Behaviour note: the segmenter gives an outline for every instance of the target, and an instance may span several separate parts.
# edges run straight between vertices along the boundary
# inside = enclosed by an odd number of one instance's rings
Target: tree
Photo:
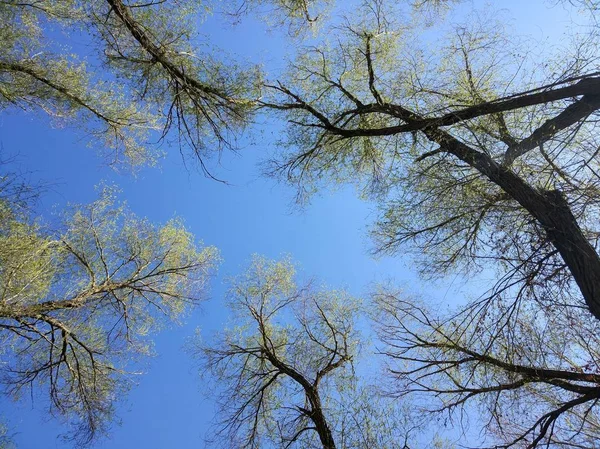
[[[253,98],[257,97],[258,72],[254,69],[240,69],[195,44],[195,22],[207,7],[198,2],[183,0],[168,2],[128,3],[118,0],[96,2],[76,1],[34,1],[24,2],[10,0],[0,3],[2,55],[0,59],[0,108],[40,109],[60,120],[82,125],[101,149],[108,153],[113,162],[126,162],[136,165],[155,161],[157,154],[148,144],[149,140],[175,139],[182,149],[188,148],[202,161],[208,150],[232,146],[236,131],[247,123]],[[66,48],[66,40],[76,38],[88,42],[97,51],[87,60]]]
[[[379,253],[396,254],[410,243],[425,274],[438,277],[458,268],[468,272],[493,266],[500,275],[488,297],[505,292],[547,303],[569,302],[578,307],[583,300],[591,313],[600,320],[600,258],[598,254],[598,136],[596,121],[600,106],[596,27],[554,56],[538,49],[524,49],[504,32],[504,25],[494,18],[471,16],[450,32],[434,50],[431,38],[419,38],[419,30],[427,26],[414,14],[410,23],[393,23],[401,14],[383,0],[369,1],[363,18],[343,21],[323,42],[309,48],[291,65],[287,78],[269,86],[273,97],[263,100],[264,108],[280,111],[289,123],[286,152],[274,161],[273,170],[298,187],[300,196],[311,193],[328,181],[358,183],[381,204],[381,214],[373,232]],[[586,9],[595,19],[596,8]],[[427,5],[450,2],[419,2]],[[440,15],[435,27],[444,22]]]
[[[300,201],[327,183],[355,182],[380,205],[380,216],[373,230],[377,253],[393,254],[412,249],[425,277],[438,278],[457,270],[470,275],[480,270],[496,271],[498,280],[477,300],[450,317],[436,317],[426,307],[384,295],[382,333],[392,365],[393,392],[400,397],[414,392],[433,412],[473,411],[472,404],[480,404],[483,424],[501,447],[549,445],[587,448],[597,440],[598,362],[594,346],[597,324],[586,311],[600,319],[598,235],[598,135],[596,123],[600,106],[597,48],[597,26],[590,26],[554,55],[543,49],[525,49],[496,17],[472,14],[435,45],[430,34],[419,37],[431,16],[411,15],[411,22],[395,23],[401,15],[391,2],[367,1],[364,15],[342,20],[333,33],[301,54],[281,81],[270,85],[272,96],[262,101],[265,109],[279,111],[288,122],[287,150],[272,162],[272,171],[297,186]],[[416,6],[434,7],[435,27],[443,28],[443,10],[450,2],[423,2]],[[583,7],[595,22],[597,11],[594,2],[569,2]]]
[[[53,230],[31,219],[3,195],[0,204],[0,337],[3,359],[0,371],[7,393],[17,396],[28,389],[44,391],[48,396],[52,413],[65,417],[73,426],[72,438],[83,446],[104,432],[112,417],[114,404],[131,382],[131,364],[135,357],[149,353],[150,336],[167,321],[175,321],[201,300],[206,284],[218,258],[215,248],[198,246],[179,220],[173,220],[160,228],[136,217],[121,204],[116,203],[114,189],[104,187],[98,200],[87,206],[73,206],[63,215],[62,226]]]
[[[423,399],[418,413],[445,414],[463,425],[466,417],[471,417],[471,422],[483,426],[493,447],[558,447],[573,448],[594,447],[600,438],[600,414],[597,406],[600,399],[599,335],[597,322],[588,320],[584,314],[573,314],[531,303],[524,305],[520,311],[508,308],[504,301],[495,301],[494,306],[478,304],[444,318],[401,292],[385,289],[375,294],[378,305],[378,333],[384,345],[382,351],[388,359],[388,370],[394,380],[389,391],[396,396],[418,395]],[[473,405],[480,409],[479,423],[475,416]]]
[[[255,448],[266,447],[297,448],[375,448],[396,447],[405,437],[401,416],[396,405],[377,396],[357,375],[354,368],[364,347],[357,326],[360,315],[360,303],[343,291],[316,290],[309,284],[300,287],[294,280],[294,268],[288,260],[274,262],[256,256],[246,273],[232,280],[228,304],[233,314],[233,327],[214,336],[207,343],[196,342],[193,346],[211,380],[216,383],[209,389],[222,392],[218,399],[217,441],[226,447]]]

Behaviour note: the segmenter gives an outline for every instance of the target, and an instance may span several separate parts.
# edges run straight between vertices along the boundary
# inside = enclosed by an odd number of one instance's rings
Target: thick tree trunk
[[[311,391],[307,391],[307,396],[312,408],[310,417],[314,424],[323,447],[323,449],[336,449],[335,442],[330,428],[324,415],[318,391],[312,389]]]
[[[539,219],[552,242],[561,255],[572,274],[583,296],[590,311],[596,318],[600,319],[600,257],[584,235],[561,192],[556,190],[544,192],[547,207],[545,213],[541,215]]]
[[[311,408],[304,413],[308,416],[313,423],[322,445],[323,449],[336,449],[335,441],[323,410],[317,385],[313,384],[298,371],[282,362],[271,349],[265,337],[266,331],[261,323],[261,332],[264,338],[263,342],[266,356],[271,363],[284,374],[288,376],[298,383],[303,389],[307,400]]]
[[[529,212],[544,229],[550,241],[557,249],[571,273],[581,292],[590,312],[600,321],[600,257],[581,230],[566,201],[560,191],[539,191],[528,184],[510,169],[497,163],[489,156],[466,145],[447,133],[438,129],[430,129],[425,132],[429,139],[439,144],[443,150],[454,155],[484,175],[501,188]]]

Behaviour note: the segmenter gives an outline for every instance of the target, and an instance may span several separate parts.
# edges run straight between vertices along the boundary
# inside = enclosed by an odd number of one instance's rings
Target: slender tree
[[[17,397],[30,389],[48,394],[51,412],[64,417],[73,425],[72,436],[79,445],[87,444],[104,431],[112,419],[114,404],[131,382],[131,363],[135,357],[149,352],[150,335],[167,322],[173,321],[201,300],[210,274],[217,260],[216,248],[198,246],[179,221],[175,220],[160,228],[136,217],[115,201],[113,189],[105,188],[96,202],[86,206],[73,206],[64,214],[62,227],[53,231],[23,215],[18,207],[3,197],[0,203],[0,337],[3,362],[0,366],[1,381],[8,393]]]
[[[214,336],[207,342],[196,343],[195,350],[203,362],[212,390],[220,391],[216,441],[227,447],[254,448],[268,447],[291,448],[379,448],[396,447],[409,434],[396,405],[379,397],[357,377],[354,366],[362,349],[356,324],[360,316],[360,303],[343,291],[316,290],[310,285],[298,286],[294,279],[294,269],[288,260],[273,262],[256,256],[247,272],[232,282],[228,305],[233,313],[233,327]]]
[[[600,391],[598,324],[581,313],[575,314],[552,308],[542,308],[534,303],[522,304],[517,308],[501,300],[474,304],[457,314],[443,317],[398,291],[382,290],[375,294],[379,312],[377,319],[379,335],[383,343],[382,351],[388,360],[389,373],[394,380],[390,387],[390,393],[398,397],[419,396],[421,407],[416,412],[447,416],[456,424],[470,417],[470,425],[483,425],[489,447],[559,447],[572,448],[594,447],[600,436],[600,417],[598,407]]]

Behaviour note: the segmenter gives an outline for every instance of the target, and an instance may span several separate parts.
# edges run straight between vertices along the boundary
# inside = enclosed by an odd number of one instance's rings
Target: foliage
[[[227,8],[228,13],[239,20],[242,16],[252,13],[259,15],[272,28],[287,27],[289,34],[296,38],[305,35],[307,30],[316,31],[318,26],[325,21],[331,8],[335,2],[331,0],[239,0],[232,3],[232,7]]]
[[[362,310],[360,302],[342,291],[315,290],[310,284],[299,286],[295,280],[295,270],[289,260],[274,262],[256,256],[248,270],[232,281],[228,304],[233,314],[232,319],[234,326],[214,336],[207,343],[195,342],[195,351],[202,361],[210,380],[215,382],[214,388],[220,391],[217,434],[223,446],[250,448],[269,447],[334,448],[391,447],[404,438],[402,415],[396,405],[380,397],[357,376],[355,366],[365,348],[357,326]]]
[[[4,362],[0,368],[7,391],[17,397],[29,388],[47,392],[52,412],[65,418],[73,427],[73,438],[80,444],[85,444],[104,431],[112,418],[114,404],[131,382],[130,365],[136,356],[149,353],[151,336],[168,321],[177,321],[185,311],[200,301],[210,275],[218,259],[215,247],[199,247],[180,221],[174,220],[159,228],[130,213],[124,205],[116,202],[114,188],[103,187],[98,200],[87,206],[72,206],[63,215],[61,228],[52,230],[20,213],[11,202],[3,200],[0,204],[3,219],[0,225],[0,334]]]
[[[249,10],[266,11],[274,25],[288,24],[295,37],[316,23],[326,32],[297,54],[284,78],[263,84],[258,68],[239,67],[217,56],[196,33],[195,24],[209,13],[209,4],[187,0],[135,2],[31,1],[0,1],[0,108],[45,111],[57,122],[80,125],[115,163],[151,164],[159,155],[149,141],[173,141],[203,162],[212,149],[234,148],[237,133],[249,124],[256,107],[287,120],[287,136],[271,170],[296,186],[301,200],[328,184],[355,183],[381,210],[373,231],[377,254],[395,254],[411,249],[423,275],[432,278],[493,269],[498,279],[477,301],[447,318],[434,317],[426,307],[389,292],[378,292],[378,323],[398,397],[416,392],[430,412],[453,414],[475,405],[484,413],[486,434],[500,445],[587,447],[598,439],[597,321],[600,317],[598,114],[600,110],[597,1],[567,0],[559,3],[586,14],[590,25],[582,34],[577,28],[558,50],[533,48],[513,34],[501,14],[473,12],[456,24],[451,13],[461,0],[365,1],[350,4],[346,15],[325,22],[334,2],[305,0],[235,1],[238,16]],[[198,300],[218,256],[213,248],[200,248],[177,219],[159,228],[132,215],[107,188],[91,206],[74,206],[64,215],[62,228],[52,230],[27,215],[28,190],[6,177],[0,179],[0,349],[7,355],[3,381],[15,396],[28,387],[48,389],[52,410],[74,424],[77,441],[87,443],[110,422],[115,401],[130,382],[128,368],[132,357],[150,352],[149,338],[165,321],[176,320]],[[364,309],[345,292],[297,285],[292,264],[256,258],[246,273],[233,281],[229,301],[236,325],[196,349],[221,392],[219,436],[235,447],[390,447],[410,435],[411,416],[376,394],[355,373],[360,354],[365,351],[357,324]],[[64,44],[66,35],[95,49],[88,60]]]
[[[0,107],[42,110],[59,120],[81,125],[92,136],[92,140],[116,163],[127,162],[133,166],[155,161],[157,154],[148,144],[149,140],[174,139],[182,148],[189,148],[202,161],[207,149],[231,145],[236,131],[247,123],[253,98],[257,97],[257,83],[260,79],[256,70],[240,69],[219,59],[212,53],[192,43],[196,41],[195,22],[208,9],[199,2],[183,0],[137,4],[113,0],[98,2],[76,1],[19,2],[10,0],[0,3],[1,35],[3,54],[0,60]],[[97,51],[86,61],[74,50],[65,46],[66,39],[81,39]]]
[[[399,291],[383,289],[376,292],[378,332],[384,345],[382,351],[388,360],[388,370],[394,381],[390,385],[391,393],[398,397],[419,396],[421,407],[415,412],[446,416],[458,425],[467,426],[466,420],[486,428],[488,439],[498,447],[593,447],[600,437],[599,418],[597,404],[600,399],[600,384],[598,350],[598,325],[586,317],[585,313],[553,307],[542,307],[534,303],[514,303],[498,298],[492,303],[475,303],[456,314],[444,317]],[[473,403],[480,410],[477,414],[472,408]]]

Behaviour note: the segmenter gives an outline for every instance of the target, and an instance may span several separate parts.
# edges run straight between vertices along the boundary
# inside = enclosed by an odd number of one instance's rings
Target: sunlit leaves
[[[346,400],[355,392],[356,384],[352,363],[359,350],[359,335],[356,329],[356,322],[360,316],[360,303],[343,291],[317,290],[309,284],[302,286],[297,285],[294,267],[289,260],[272,261],[256,256],[246,272],[232,280],[228,302],[233,313],[231,328],[198,345],[198,351],[211,380],[217,381],[215,387],[221,390],[218,434],[220,443],[238,445],[249,448],[261,447],[265,444],[274,444],[278,447],[308,447],[319,446],[319,441],[331,441],[344,412],[338,409],[341,401]]]
[[[4,202],[3,214],[10,219],[3,221],[0,234],[0,328],[7,364],[0,367],[7,390],[18,397],[27,387],[48,394],[51,412],[63,417],[72,425],[73,437],[84,445],[104,432],[112,420],[114,404],[133,381],[129,370],[136,357],[151,352],[151,336],[169,321],[176,321],[203,298],[208,280],[218,261],[216,248],[200,246],[179,220],[173,220],[160,228],[130,213],[124,204],[117,203],[115,188],[103,187],[98,200],[86,206],[73,205],[64,213],[61,228],[51,230],[41,224],[30,223],[27,216],[11,212],[10,203]]]
[[[248,124],[254,100],[258,97],[260,78],[257,68],[239,67],[218,57],[196,31],[198,16],[207,14],[207,9],[198,2],[185,1],[167,2],[152,2],[142,5],[119,2],[67,2],[21,3],[9,1],[2,4],[2,18],[3,56],[0,60],[0,106],[4,108],[16,107],[47,112],[61,123],[79,126],[93,136],[92,142],[112,164],[126,164],[134,166],[154,163],[160,155],[155,144],[165,139],[189,151],[203,163],[203,159],[214,150],[233,146],[238,132]],[[65,43],[70,39],[79,40],[97,51],[90,57],[79,55]]]

